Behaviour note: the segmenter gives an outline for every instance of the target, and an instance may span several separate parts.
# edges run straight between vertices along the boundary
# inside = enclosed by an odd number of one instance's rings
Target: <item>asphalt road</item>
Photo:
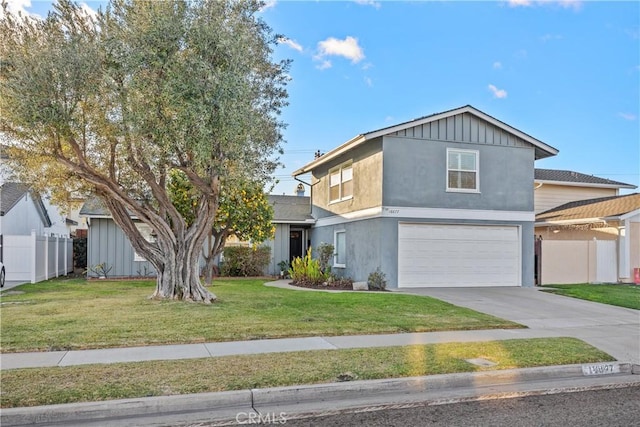
[[[626,427],[640,425],[640,387],[627,387],[625,388],[578,392],[505,399],[478,401],[434,406],[420,406],[398,409],[376,410],[302,419],[286,419],[286,415],[275,414],[273,425],[279,424],[288,427],[361,426],[374,427],[401,427],[418,426],[441,427],[463,426],[520,427],[540,426],[549,427],[557,426],[568,427]],[[249,424],[246,420],[241,418],[239,424]]]

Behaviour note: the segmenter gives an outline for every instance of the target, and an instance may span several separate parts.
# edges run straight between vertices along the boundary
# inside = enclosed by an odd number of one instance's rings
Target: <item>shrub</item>
[[[327,280],[327,286],[331,288],[348,289],[352,289],[354,280],[349,277],[339,277],[333,274],[331,274]]]
[[[375,271],[369,274],[367,281],[368,286],[370,290],[385,290],[387,285],[385,273],[382,272],[379,267]]]
[[[334,245],[326,243],[322,242],[317,248],[320,267],[321,271],[327,276],[331,271],[331,267],[329,264],[329,262],[334,255]]]
[[[249,276],[260,276],[264,274],[264,270],[268,265],[270,261],[270,257],[271,249],[267,245],[255,248],[251,247],[228,247],[224,249],[224,260],[221,266],[220,274],[224,276],[246,277]]]
[[[294,283],[310,285],[321,285],[325,280],[325,276],[320,267],[320,262],[316,259],[312,259],[312,250],[310,247],[303,258],[298,257],[293,259],[289,271],[289,275],[293,280]]]

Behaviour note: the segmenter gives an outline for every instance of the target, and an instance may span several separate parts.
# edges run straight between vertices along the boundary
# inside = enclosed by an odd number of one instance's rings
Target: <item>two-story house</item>
[[[336,252],[332,269],[358,281],[365,281],[370,273],[379,268],[386,274],[390,287],[443,286],[534,286],[534,161],[558,154],[557,149],[471,106],[459,108],[362,134],[355,137],[294,172],[294,178],[310,174],[312,215],[316,221],[310,233],[311,245],[315,247],[322,242],[334,243]]]

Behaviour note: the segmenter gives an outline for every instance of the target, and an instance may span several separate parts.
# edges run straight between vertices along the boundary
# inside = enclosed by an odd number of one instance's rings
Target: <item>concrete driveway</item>
[[[404,289],[398,292],[430,296],[457,305],[519,323],[533,329],[546,331],[553,335],[578,338],[608,353],[620,361],[640,364],[640,311],[551,294],[534,288],[506,287],[475,287],[471,288],[422,288]]]
[[[6,281],[4,287],[0,288],[0,291],[5,291],[16,287],[23,284],[28,283],[27,281]]]

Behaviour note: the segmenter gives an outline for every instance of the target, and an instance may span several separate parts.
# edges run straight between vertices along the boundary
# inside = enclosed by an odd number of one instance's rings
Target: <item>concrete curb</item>
[[[254,406],[279,404],[310,401],[344,400],[356,397],[379,395],[418,393],[437,390],[519,383],[531,381],[554,380],[565,378],[575,378],[584,376],[583,367],[591,364],[583,365],[563,365],[548,367],[527,368],[506,370],[448,374],[417,377],[371,380],[365,380],[326,384],[294,386],[264,389],[252,389]],[[632,365],[628,363],[611,362],[606,365],[617,366],[620,375],[632,375]]]
[[[590,375],[598,379],[629,378],[628,383],[640,383],[640,378],[630,378],[634,374],[640,373],[640,366],[627,363],[612,362],[607,364],[565,365],[546,367],[438,375],[395,379],[365,380],[314,385],[308,385],[197,394],[154,397],[32,407],[2,409],[0,416],[0,424],[5,427],[14,426],[46,424],[66,424],[87,425],[91,423],[102,423],[106,425],[117,425],[106,421],[118,419],[125,425],[133,417],[141,421],[147,417],[159,418],[179,416],[179,420],[207,421],[212,422],[235,419],[238,414],[265,413],[269,410],[286,409],[292,412],[310,412],[325,411],[329,408],[341,408],[363,406],[374,403],[379,405],[384,402],[424,400],[425,393],[436,392],[439,397],[455,396],[446,390],[474,389],[487,393],[495,387],[538,381],[551,382],[566,379],[582,379],[586,378],[585,367],[609,365],[616,374]]]

